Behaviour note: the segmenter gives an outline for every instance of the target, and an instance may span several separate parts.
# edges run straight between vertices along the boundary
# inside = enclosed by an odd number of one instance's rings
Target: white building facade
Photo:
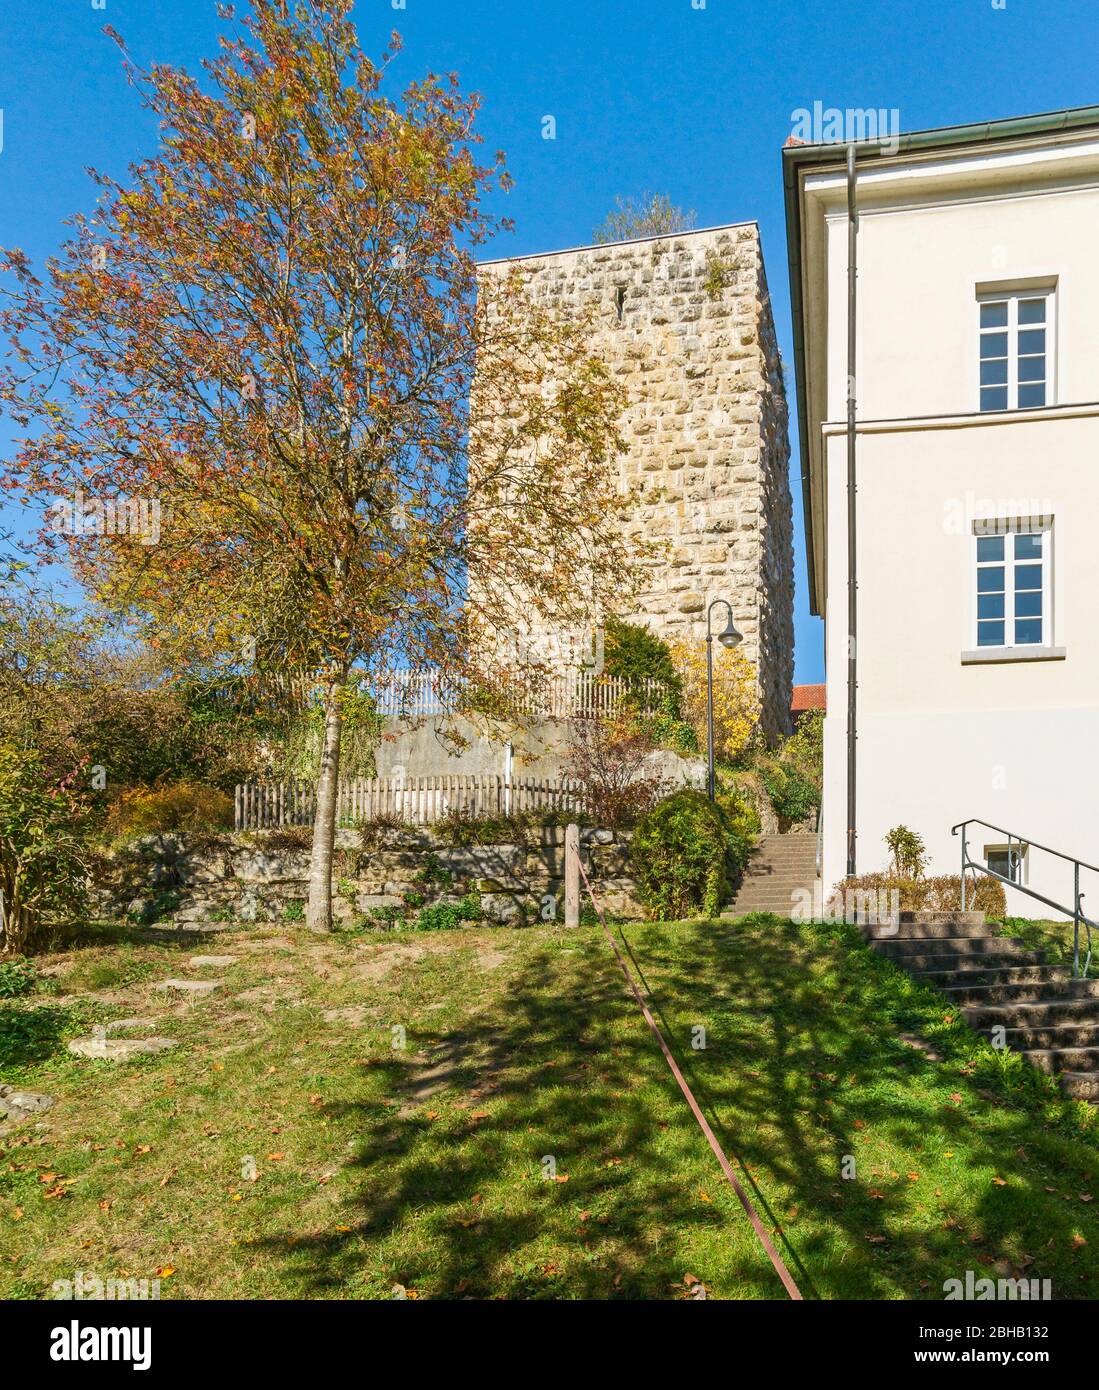
[[[856,151],[855,471],[854,518],[857,613],[854,767],[854,858],[858,874],[886,868],[885,833],[900,823],[921,833],[930,853],[929,873],[958,872],[961,844],[951,827],[970,818],[969,854],[1071,910],[1075,869],[1038,846],[1099,863],[1099,420],[1099,107],[1045,116],[904,135],[892,153],[869,143]],[[827,705],[821,859],[825,892],[846,875],[849,855],[848,584],[848,180],[845,147],[816,145],[784,151],[811,609],[826,619]],[[1084,869],[1080,881],[1084,911],[1099,919],[1099,873]],[[1009,890],[1009,912],[1035,917],[1059,915],[1021,892]]]

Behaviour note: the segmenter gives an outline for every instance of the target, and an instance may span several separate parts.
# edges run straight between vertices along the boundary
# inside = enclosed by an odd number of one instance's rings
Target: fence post
[[[565,844],[565,928],[579,927],[580,903],[579,852],[579,824],[571,821],[566,827]]]

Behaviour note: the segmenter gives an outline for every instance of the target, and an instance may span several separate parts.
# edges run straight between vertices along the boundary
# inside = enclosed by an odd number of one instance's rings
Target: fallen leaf
[[[273,1153],[269,1153],[266,1157],[268,1161],[282,1161],[285,1157],[285,1152],[275,1152]]]
[[[175,1274],[175,1268],[169,1264],[160,1268],[155,1271],[156,1276],[162,1278],[168,1278]]]

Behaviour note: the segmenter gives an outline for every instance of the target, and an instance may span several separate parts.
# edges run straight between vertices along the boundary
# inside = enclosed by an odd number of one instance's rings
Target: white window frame
[[[1053,652],[1054,646],[1053,574],[1054,565],[1053,517],[1029,517],[1012,519],[984,519],[973,522],[969,575],[971,602],[971,620],[972,658],[1003,653],[1027,654]],[[1042,569],[1042,628],[1040,640],[1035,643],[1020,643],[1015,640],[1014,536],[1018,534],[1041,534],[1043,538],[1041,565]],[[978,570],[1001,564],[1005,571],[1004,608],[1004,643],[996,645],[979,646],[979,609]],[[991,562],[978,561],[978,540],[988,537],[1002,537],[1004,541],[1004,560]]]
[[[1057,287],[1053,283],[1038,286],[979,291],[976,297],[975,316],[976,320],[977,392],[976,408],[978,413],[992,415],[1019,410],[1041,409],[1057,404],[1056,355]],[[1045,382],[1046,398],[1043,406],[1018,406],[1018,330],[1018,301],[1043,298],[1046,304]],[[1008,337],[1007,370],[1008,404],[1001,410],[984,410],[981,401],[981,348],[983,335],[988,332],[1006,332]],[[1008,323],[1006,329],[981,330],[981,309],[984,304],[1006,302],[1008,309]]]

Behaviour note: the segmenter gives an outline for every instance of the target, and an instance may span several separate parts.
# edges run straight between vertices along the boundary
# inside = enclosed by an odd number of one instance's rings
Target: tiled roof
[[[795,685],[792,689],[791,711],[796,714],[809,710],[826,708],[826,687],[823,683],[815,685]]]

